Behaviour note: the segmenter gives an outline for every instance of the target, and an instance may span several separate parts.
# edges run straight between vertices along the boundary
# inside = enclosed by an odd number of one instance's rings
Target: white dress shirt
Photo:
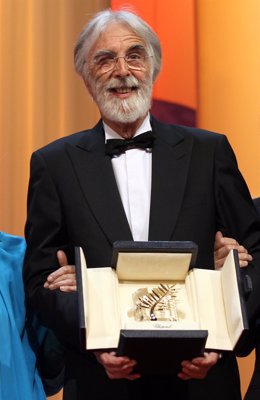
[[[152,154],[150,150],[134,149],[129,149],[124,153],[111,159],[114,173],[125,212],[133,237],[134,241],[147,241],[148,239],[150,210],[151,188],[151,174]],[[149,114],[138,129],[134,136],[134,137],[147,131],[151,130],[150,119]],[[106,140],[111,139],[121,139],[123,138],[104,123],[105,134]]]

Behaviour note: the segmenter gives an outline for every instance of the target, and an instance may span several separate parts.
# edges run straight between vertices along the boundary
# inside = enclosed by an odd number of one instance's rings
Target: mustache
[[[112,78],[104,85],[104,89],[106,90],[110,90],[116,88],[133,88],[131,87],[139,88],[140,84],[140,81],[138,80],[133,76],[127,76],[129,77],[117,78]]]

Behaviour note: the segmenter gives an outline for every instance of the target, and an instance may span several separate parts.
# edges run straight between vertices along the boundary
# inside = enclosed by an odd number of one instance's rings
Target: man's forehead
[[[134,32],[129,28],[123,25],[119,24],[111,24],[100,36],[96,42],[94,47],[98,48],[115,46],[121,44],[130,44],[132,45],[133,43],[140,44],[144,45],[145,44],[143,39],[141,38]]]
[[[123,35],[122,33],[122,35],[118,34],[114,33],[116,34],[106,34],[106,37],[109,39],[115,39],[124,41],[125,40],[131,39],[135,40],[136,39],[140,40],[142,39],[133,33],[131,34],[127,34]]]

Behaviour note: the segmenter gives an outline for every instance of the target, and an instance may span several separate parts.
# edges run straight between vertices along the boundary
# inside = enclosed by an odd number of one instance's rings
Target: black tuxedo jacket
[[[67,345],[69,362],[72,367],[68,367],[66,380],[70,383],[70,393],[75,393],[76,387],[87,387],[90,393],[95,384],[103,386],[106,378],[92,355],[82,355],[79,351],[77,306],[76,295],[47,290],[42,287],[47,275],[57,268],[56,251],[61,248],[69,255],[70,263],[74,263],[74,246],[82,246],[89,267],[110,266],[113,241],[133,239],[122,204],[114,176],[110,157],[105,155],[105,146],[103,126],[100,121],[94,128],[58,140],[35,152],[31,160],[31,173],[28,196],[28,217],[25,231],[27,243],[24,272],[25,286],[28,303],[46,326],[52,328]],[[217,230],[221,230],[226,236],[234,237],[247,248],[254,258],[253,264],[247,269],[255,286],[260,287],[260,220],[254,207],[247,187],[238,169],[234,154],[225,136],[196,129],[179,126],[165,125],[152,118],[152,132],[155,138],[152,154],[152,180],[149,236],[149,240],[191,240],[198,244],[197,268],[214,268],[213,253],[214,236]],[[191,398],[203,399],[214,398],[220,386],[222,399],[239,399],[236,365],[230,354],[224,367],[225,360],[220,361],[207,379],[202,382],[195,382],[195,388]],[[253,296],[249,296],[248,301],[249,318],[254,318],[257,310]],[[114,393],[108,382],[107,393]],[[111,382],[119,387],[122,383]],[[207,381],[209,391],[205,390]],[[199,394],[194,398],[196,389]],[[121,395],[117,398],[128,398]]]

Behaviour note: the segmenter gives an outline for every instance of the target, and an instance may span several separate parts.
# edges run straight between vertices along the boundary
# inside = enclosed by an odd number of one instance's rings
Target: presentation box
[[[180,362],[202,355],[206,350],[218,351],[233,350],[248,327],[241,281],[239,262],[236,250],[231,251],[222,269],[217,271],[195,267],[197,251],[197,245],[192,242],[133,242],[119,241],[114,244],[111,266],[102,268],[88,268],[82,248],[76,247],[76,267],[79,307],[80,327],[83,349],[88,350],[116,351],[117,355],[126,355],[138,361],[137,370],[144,373],[170,373],[180,371]]]

